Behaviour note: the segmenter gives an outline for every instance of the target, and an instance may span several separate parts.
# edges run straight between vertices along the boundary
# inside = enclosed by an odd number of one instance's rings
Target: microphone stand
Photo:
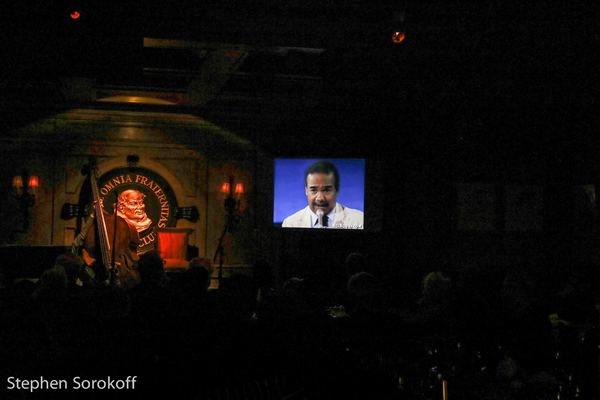
[[[224,254],[223,241],[224,237],[228,231],[228,227],[226,222],[225,227],[219,239],[217,248],[215,254],[213,258],[213,263],[214,263],[218,255],[219,258],[218,277],[218,285],[220,289],[222,279],[222,275],[223,259]]]
[[[224,228],[220,236],[215,254],[213,258],[213,264],[219,256],[218,280],[219,288],[220,288],[223,276],[223,263],[224,249],[223,242],[225,235],[229,232],[231,232],[234,225],[235,219],[235,212],[239,204],[237,200],[232,196],[231,191],[229,195],[225,200],[224,204],[227,214]],[[232,187],[233,185],[229,186]]]

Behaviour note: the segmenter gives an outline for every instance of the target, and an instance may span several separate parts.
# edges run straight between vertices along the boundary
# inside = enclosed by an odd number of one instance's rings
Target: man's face
[[[127,194],[123,207],[123,212],[128,219],[136,221],[140,221],[146,218],[145,206],[144,201],[144,196],[141,192],[137,191],[132,191]]]
[[[335,206],[336,202],[337,192],[335,188],[335,178],[333,173],[328,174],[322,173],[314,173],[312,174],[308,174],[306,180],[306,187],[305,189],[309,207],[315,214],[321,208],[326,216]]]

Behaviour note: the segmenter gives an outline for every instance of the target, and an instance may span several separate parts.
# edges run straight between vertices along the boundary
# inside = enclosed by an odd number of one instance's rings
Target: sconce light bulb
[[[13,188],[18,189],[24,188],[23,187],[23,181],[22,176],[14,176],[13,179],[12,184]]]
[[[28,188],[32,189],[33,190],[37,190],[39,186],[39,180],[38,176],[34,175],[33,175],[29,177],[28,182]]]
[[[236,183],[235,186],[234,193],[239,196],[240,195],[244,193],[244,187],[243,183]]]
[[[228,194],[230,191],[230,184],[228,182],[224,182],[221,187],[221,192],[225,194]]]

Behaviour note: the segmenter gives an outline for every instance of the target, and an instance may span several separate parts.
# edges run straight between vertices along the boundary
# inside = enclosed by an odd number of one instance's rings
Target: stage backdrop
[[[313,163],[322,159],[276,159],[274,167],[274,207],[273,222],[280,225],[284,218],[306,207],[307,201],[305,191],[304,172]],[[327,159],[337,166],[340,176],[340,186],[337,201],[345,206],[364,211],[365,165],[365,159]]]
[[[183,113],[86,108],[70,108],[0,134],[0,246],[38,247],[47,246],[70,247],[77,232],[76,209],[85,179],[81,172],[83,166],[89,163],[91,156],[97,160],[99,190],[110,213],[116,191],[133,190],[144,194],[143,203],[148,219],[143,219],[138,226],[143,246],[152,246],[155,240],[154,229],[174,227],[189,230],[188,245],[193,250],[190,254],[212,259],[226,222],[222,184],[232,176],[245,187],[240,203],[237,228],[224,239],[224,274],[242,270],[250,265],[257,256],[266,253],[259,228],[271,223],[270,209],[255,216],[255,174],[270,175],[271,160],[246,140],[197,116]],[[39,183],[34,202],[26,207],[12,192],[13,176],[38,175]],[[177,210],[197,208],[197,218],[187,218]],[[130,198],[130,206],[140,208],[140,196]],[[270,194],[266,199],[258,198],[257,202],[264,204],[270,201]],[[46,260],[45,265],[51,265],[52,260]],[[24,210],[29,213],[26,220]]]

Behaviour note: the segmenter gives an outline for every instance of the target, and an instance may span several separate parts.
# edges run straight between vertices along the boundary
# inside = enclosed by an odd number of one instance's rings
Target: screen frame
[[[363,156],[327,157],[318,157],[312,156],[278,156],[273,158],[272,163],[272,194],[271,198],[272,204],[270,219],[271,226],[278,230],[285,231],[311,231],[344,232],[348,231],[357,232],[364,232],[369,230],[368,216],[370,211],[367,193],[369,182],[368,174],[370,162],[368,158]],[[361,173],[362,177],[362,209],[364,221],[361,229],[342,228],[324,229],[314,229],[298,227],[282,227],[283,218],[280,222],[275,222],[276,202],[276,196],[277,162],[286,160],[295,161],[310,161],[307,166],[303,167],[303,175],[306,168],[312,163],[320,160],[329,161],[335,164],[338,161],[358,161],[362,162],[362,169]],[[303,193],[304,207],[306,207],[306,198]],[[343,186],[343,176],[340,172],[340,180]]]

